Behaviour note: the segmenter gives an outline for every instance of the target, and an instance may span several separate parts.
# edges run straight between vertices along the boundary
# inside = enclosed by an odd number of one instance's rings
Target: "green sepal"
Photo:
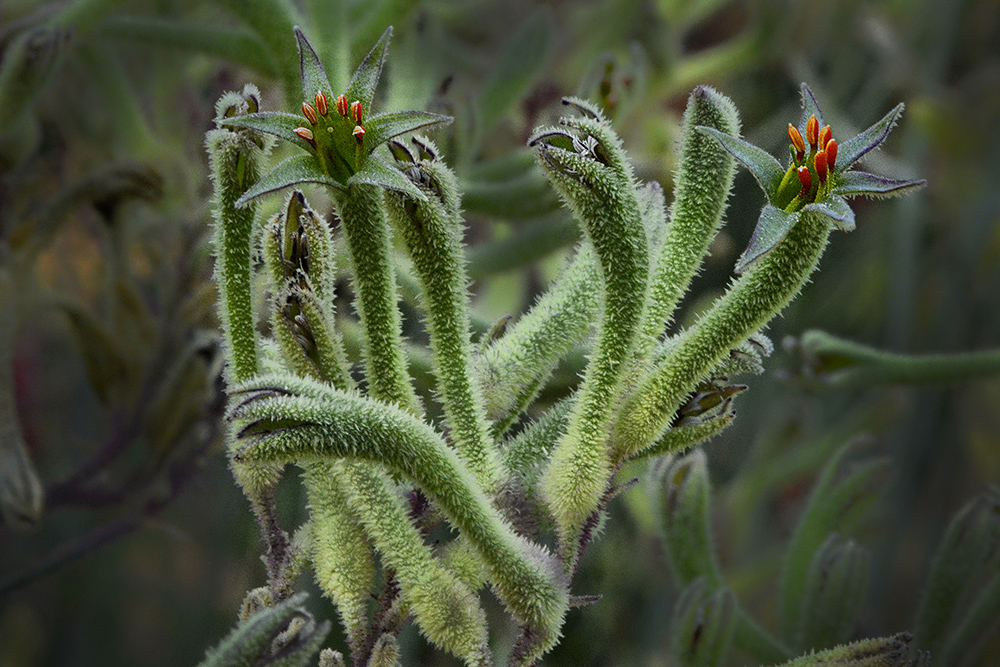
[[[426,200],[426,195],[418,188],[395,167],[391,165],[378,156],[372,155],[364,162],[364,167],[349,178],[347,182],[347,186],[362,185],[370,185],[401,192],[421,201]]]
[[[388,45],[393,33],[393,29],[390,25],[385,31],[376,44],[361,63],[352,78],[345,93],[348,103],[355,101],[360,101],[364,112],[368,111],[371,107],[377,85],[379,81],[386,56]]]
[[[803,206],[802,211],[807,212],[811,212],[824,217],[831,221],[836,227],[842,231],[849,232],[854,230],[856,226],[854,213],[843,197],[836,195],[831,195],[823,201],[812,203]]]
[[[852,170],[840,174],[837,178],[836,185],[830,193],[844,197],[865,196],[879,199],[904,195],[924,187],[928,181],[923,179],[911,180],[899,180],[887,178],[865,172]]]
[[[302,127],[308,123],[304,117],[283,112],[260,112],[249,115],[232,117],[223,119],[220,124],[227,128],[245,128],[260,131],[288,141],[306,150],[312,150],[312,146],[293,131],[297,128]]]
[[[715,138],[723,147],[749,170],[765,193],[769,201],[775,200],[779,184],[785,171],[774,157],[762,149],[742,139],[728,135],[710,127],[700,126],[696,128],[699,132]]]
[[[810,565],[816,551],[831,532],[845,530],[856,521],[884,489],[884,480],[889,468],[888,460],[878,458],[870,458],[859,461],[846,462],[847,456],[859,447],[859,441],[853,440],[845,444],[832,456],[820,474],[787,548],[780,586],[779,601],[779,618],[782,635],[788,640],[794,640],[801,620],[802,603]]]
[[[786,212],[768,203],[762,210],[748,246],[738,260],[734,269],[737,274],[743,273],[757,261],[763,257],[778,245],[799,220],[801,214]]]
[[[315,183],[328,186],[338,191],[343,190],[345,186],[326,175],[318,166],[314,157],[310,155],[303,155],[288,158],[278,164],[251,186],[236,202],[236,207],[241,207],[253,200],[267,194],[281,190],[288,187],[304,183]]]
[[[301,606],[307,597],[307,593],[300,593],[275,606],[263,609],[240,624],[223,639],[221,643],[209,651],[198,667],[241,667],[247,665],[265,667],[303,667],[310,664],[330,630],[331,624],[328,620],[318,624]]]
[[[310,103],[317,92],[322,92],[327,98],[330,105],[334,104],[335,96],[331,88],[327,74],[317,54],[299,26],[295,26],[294,31],[297,42],[300,58],[300,67],[303,98]]]
[[[868,551],[851,540],[832,533],[814,553],[804,583],[804,591],[798,621],[799,625],[793,645],[800,650],[829,647],[849,639],[853,636],[866,591],[870,567]]]
[[[846,171],[863,156],[880,145],[887,137],[901,115],[905,105],[900,103],[880,120],[861,133],[838,145],[836,168],[837,173]]]
[[[365,134],[363,140],[365,151],[370,152],[380,145],[394,138],[409,132],[436,125],[446,124],[453,121],[453,117],[423,111],[411,110],[406,110],[377,114],[365,120]]]
[[[712,589],[700,576],[683,590],[675,605],[671,622],[671,639],[670,646],[673,666],[682,667],[720,667],[724,665],[736,632],[738,608],[736,598],[732,591],[725,588]]]

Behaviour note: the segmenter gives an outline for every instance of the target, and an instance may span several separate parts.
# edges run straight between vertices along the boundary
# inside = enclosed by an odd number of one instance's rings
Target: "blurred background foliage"
[[[6,1],[0,7],[0,268],[10,276],[1,299],[11,333],[0,360],[14,369],[4,398],[45,492],[45,507],[29,531],[8,515],[0,526],[0,665],[193,665],[231,626],[245,590],[263,583],[256,526],[229,474],[219,439],[220,402],[204,139],[218,95],[252,80],[262,88],[264,109],[297,109],[298,71],[291,26],[299,22],[320,48],[336,90],[389,23],[396,27],[380,109],[423,108],[456,116],[438,142],[464,183],[472,285],[483,324],[523,311],[555,273],[578,234],[523,147],[530,130],[559,116],[561,96],[575,93],[602,102],[624,139],[641,180],[658,180],[669,194],[680,116],[693,85],[710,83],[737,102],[748,140],[783,154],[786,123],[799,117],[799,82],[814,89],[838,138],[851,136],[899,101],[907,102],[905,120],[870,166],[893,177],[926,177],[930,184],[919,196],[859,208],[857,232],[835,236],[813,284],[768,332],[777,343],[813,327],[894,352],[947,352],[1000,346],[1000,168],[1000,5],[992,0],[811,0],[413,1],[78,0],[73,2]],[[779,572],[789,544],[802,549],[797,525],[821,469],[839,451],[846,478],[866,470],[858,501],[826,521],[852,541],[812,545],[834,555],[863,553],[868,575],[861,587],[860,620],[845,639],[917,629],[916,608],[950,518],[975,498],[986,521],[998,521],[995,485],[1000,477],[1000,380],[981,379],[928,387],[893,386],[833,388],[788,345],[741,399],[736,424],[706,447],[712,488],[710,517],[722,573],[744,608],[765,627],[783,631]],[[553,665],[667,665],[682,662],[671,649],[671,619],[705,592],[672,568],[661,537],[658,487],[647,480],[614,503],[603,534],[584,559],[576,594],[603,594],[600,603],[570,613],[563,643],[545,661]],[[725,287],[763,202],[746,172],[738,176],[727,221],[684,308],[688,320]],[[944,616],[914,642],[949,665],[990,664],[1000,651],[995,622],[969,626],[958,612]],[[993,539],[950,605],[968,609],[973,591],[999,589],[1000,564]],[[403,664],[456,664],[427,648],[412,631],[403,635]],[[287,524],[300,523],[301,491],[292,481],[283,485]],[[577,378],[571,358],[549,392],[556,397]],[[321,619],[335,614],[316,593],[309,604]],[[753,664],[737,651],[728,664]]]

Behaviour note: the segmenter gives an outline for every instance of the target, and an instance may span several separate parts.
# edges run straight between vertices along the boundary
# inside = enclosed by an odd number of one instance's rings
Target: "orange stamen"
[[[339,114],[345,118],[348,114],[348,103],[344,95],[339,95],[336,100],[336,108]]]
[[[825,148],[825,152],[827,157],[827,168],[832,171],[835,166],[838,148],[837,140],[833,139],[830,139]]]
[[[826,152],[821,150],[817,152],[814,158],[814,163],[815,169],[821,183],[824,183],[826,179],[828,169],[827,156]]]
[[[363,112],[361,103],[359,101],[355,101],[351,103],[350,108],[351,119],[359,125],[362,123],[362,112]]]
[[[304,140],[314,145],[315,145],[313,132],[309,129],[304,127],[297,127],[293,132],[298,136]]]
[[[788,135],[792,143],[796,150],[797,160],[802,160],[804,156],[805,146],[803,139],[799,130],[789,123],[788,128]]]
[[[818,121],[814,115],[812,115],[807,122],[806,129],[806,138],[812,148],[815,150],[817,146],[818,139],[819,125]]]
[[[328,114],[328,102],[326,96],[321,92],[316,92],[315,98],[316,108],[320,115],[325,116]]]
[[[363,141],[363,136],[364,138],[365,131],[363,127],[358,125],[353,129],[353,134],[359,144]]]
[[[807,196],[811,188],[811,175],[809,170],[806,166],[802,166],[797,169],[797,174],[802,185],[803,186],[799,196],[803,198]]]
[[[314,125],[318,123],[318,118],[315,110],[312,106],[307,103],[303,103],[302,108],[303,115],[308,119],[310,123]]]
[[[818,144],[820,150],[824,150],[827,144],[832,138],[832,131],[830,125],[826,125],[819,133]]]

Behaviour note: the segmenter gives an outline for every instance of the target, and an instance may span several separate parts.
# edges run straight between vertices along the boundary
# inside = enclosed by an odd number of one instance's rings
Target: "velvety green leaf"
[[[713,137],[721,143],[723,147],[748,169],[752,173],[769,200],[773,200],[776,196],[778,187],[785,171],[774,157],[762,149],[743,140],[723,133],[713,128],[698,125],[697,130],[702,133]]]
[[[875,198],[884,198],[903,195],[925,186],[927,180],[895,180],[860,171],[846,171],[839,176],[837,185],[832,192],[843,197],[864,196]]]
[[[836,195],[832,195],[822,202],[808,204],[802,208],[802,212],[810,212],[819,214],[829,219],[840,229],[847,232],[854,230],[856,226],[855,221],[855,217],[853,211],[847,203],[842,197]]]
[[[384,142],[403,134],[433,125],[450,123],[453,119],[451,117],[422,111],[408,110],[380,114],[373,116],[365,122],[364,146],[366,151],[370,152]]]
[[[837,171],[841,172],[847,170],[863,156],[880,145],[886,138],[901,115],[905,105],[901,103],[889,112],[879,121],[861,133],[850,139],[839,144],[837,158]]]
[[[316,183],[326,185],[336,189],[342,189],[344,185],[332,179],[319,169],[314,157],[306,155],[289,158],[281,162],[248,189],[235,204],[241,206],[258,197],[300,183]]]
[[[311,101],[318,92],[323,92],[327,97],[331,105],[336,97],[332,92],[326,72],[316,52],[300,28],[296,26],[294,31],[298,44],[300,59],[300,68],[304,101]]]
[[[262,112],[243,116],[235,116],[221,121],[222,127],[241,128],[249,128],[272,135],[291,142],[300,147],[307,150],[313,149],[310,144],[294,133],[295,128],[304,126],[307,122],[304,117],[282,112]]]
[[[401,192],[421,201],[425,200],[426,196],[407,178],[397,168],[386,163],[380,158],[373,156],[366,161],[364,168],[357,172],[347,181],[347,185],[364,184],[373,185],[396,191]]]
[[[387,49],[393,30],[391,26],[385,30],[382,36],[357,69],[349,84],[345,95],[349,103],[356,100],[361,102],[363,111],[366,113],[370,110],[372,102],[386,56]]]
[[[815,115],[821,128],[826,124],[822,113],[813,93],[807,84],[803,83],[801,88],[803,111],[798,125],[798,129],[802,136],[806,137],[806,125],[810,117]]]
[[[926,654],[918,653],[913,660],[905,661],[912,635],[904,632],[893,636],[867,639],[847,644],[843,644],[827,650],[811,652],[782,664],[778,667],[927,667]]]
[[[514,33],[497,59],[495,67],[483,87],[477,101],[482,130],[486,131],[493,127],[513,105],[522,99],[544,72],[551,54],[554,37],[554,30],[550,14],[543,10],[535,13]]]
[[[735,273],[742,273],[757,260],[774,248],[787,234],[798,221],[800,216],[798,213],[789,213],[768,204],[762,211],[748,246],[737,262],[735,268]]]

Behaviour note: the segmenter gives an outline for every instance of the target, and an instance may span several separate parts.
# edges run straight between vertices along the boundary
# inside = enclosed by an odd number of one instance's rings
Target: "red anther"
[[[826,125],[819,133],[818,141],[818,145],[820,150],[824,150],[827,143],[831,140],[832,136],[832,131],[830,125]]]
[[[825,148],[825,152],[827,157],[827,166],[830,171],[834,169],[836,161],[838,146],[836,139],[830,139]]]
[[[339,114],[345,118],[348,114],[348,103],[344,95],[339,95],[336,100],[336,108]]]
[[[318,123],[318,118],[315,110],[312,106],[307,103],[303,103],[302,108],[303,115],[308,119],[310,123],[314,125]]]
[[[828,167],[827,158],[827,153],[821,150],[816,153],[814,160],[814,164],[820,183],[824,183],[826,180]]]
[[[298,136],[304,140],[315,146],[314,136],[312,131],[310,129],[303,127],[297,127],[293,132]]]
[[[788,128],[788,135],[792,143],[796,150],[796,154],[797,160],[802,160],[805,152],[805,145],[803,139],[799,130],[789,123]]]
[[[363,141],[363,136],[364,138],[365,131],[363,127],[359,125],[356,125],[353,131],[353,134],[359,144]]]
[[[362,122],[362,114],[363,110],[360,101],[353,101],[350,106],[350,117],[356,124],[360,125]]]
[[[315,98],[316,108],[320,115],[325,116],[328,114],[328,102],[326,96],[321,92],[316,92]]]
[[[803,198],[807,196],[811,188],[811,174],[807,166],[802,166],[797,169],[797,174],[802,185],[803,186],[799,196]]]
[[[818,121],[814,115],[812,115],[807,122],[806,129],[806,138],[811,147],[815,150],[817,146],[818,139],[819,125]]]

